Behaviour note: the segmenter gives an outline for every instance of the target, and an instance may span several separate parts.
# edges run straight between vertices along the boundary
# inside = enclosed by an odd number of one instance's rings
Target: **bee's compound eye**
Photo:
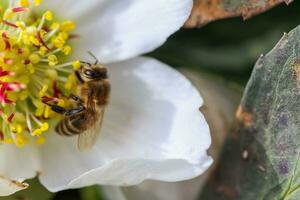
[[[94,77],[94,73],[95,74],[93,70],[87,69],[85,71],[84,69],[84,74],[89,77]]]

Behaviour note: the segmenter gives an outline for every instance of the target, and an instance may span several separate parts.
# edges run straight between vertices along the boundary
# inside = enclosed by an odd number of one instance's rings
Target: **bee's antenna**
[[[88,51],[88,54],[94,58],[95,60],[95,65],[99,63],[99,61],[97,57],[90,51]]]

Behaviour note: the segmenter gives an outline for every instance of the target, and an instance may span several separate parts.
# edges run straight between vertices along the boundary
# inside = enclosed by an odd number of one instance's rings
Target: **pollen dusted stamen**
[[[0,13],[0,143],[10,144],[14,144],[18,147],[22,147],[32,141],[36,144],[43,144],[46,139],[41,135],[49,129],[49,120],[58,118],[59,116],[51,110],[47,103],[56,104],[60,106],[65,106],[69,104],[67,96],[75,91],[76,87],[76,81],[72,72],[80,67],[80,61],[66,62],[64,63],[60,60],[67,60],[63,57],[70,54],[72,49],[68,42],[70,35],[69,33],[75,28],[75,24],[69,20],[61,22],[54,21],[54,14],[50,11],[46,11],[40,16],[36,13],[32,13],[31,7],[40,5],[41,0],[10,0],[9,7],[3,9]]]

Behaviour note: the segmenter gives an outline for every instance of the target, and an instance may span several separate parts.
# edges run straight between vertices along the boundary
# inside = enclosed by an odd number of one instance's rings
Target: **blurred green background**
[[[289,31],[300,24],[299,11],[300,5],[300,1],[296,1],[288,6],[283,4],[272,9],[251,19],[244,21],[240,18],[235,18],[222,20],[211,23],[199,29],[183,29],[171,36],[165,44],[158,49],[146,55],[159,59],[175,68],[191,68],[203,72],[217,75],[224,79],[242,86],[246,84],[255,63],[260,54],[264,54],[271,50],[284,33]],[[29,182],[34,185],[27,190],[20,192],[10,197],[2,197],[0,200],[46,200],[50,199],[55,200],[102,200],[100,190],[95,186],[77,190],[71,190],[59,192],[55,194],[51,194],[33,182]]]
[[[264,54],[271,50],[284,33],[289,31],[300,24],[299,11],[300,5],[300,1],[295,1],[288,6],[282,4],[255,17],[245,21],[241,18],[234,18],[216,21],[209,24],[199,29],[183,29],[172,35],[164,45],[149,55],[158,59],[174,67],[190,67],[199,70],[204,70],[209,72],[218,74],[233,81],[235,81],[244,85],[247,81],[254,65],[260,54]]]

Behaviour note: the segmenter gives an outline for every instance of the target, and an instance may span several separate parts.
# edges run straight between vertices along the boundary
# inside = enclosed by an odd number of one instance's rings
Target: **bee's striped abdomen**
[[[58,123],[56,127],[56,131],[59,135],[70,136],[77,135],[81,133],[81,130],[78,129],[74,126],[73,125],[70,119],[68,118],[67,118],[63,120]]]

